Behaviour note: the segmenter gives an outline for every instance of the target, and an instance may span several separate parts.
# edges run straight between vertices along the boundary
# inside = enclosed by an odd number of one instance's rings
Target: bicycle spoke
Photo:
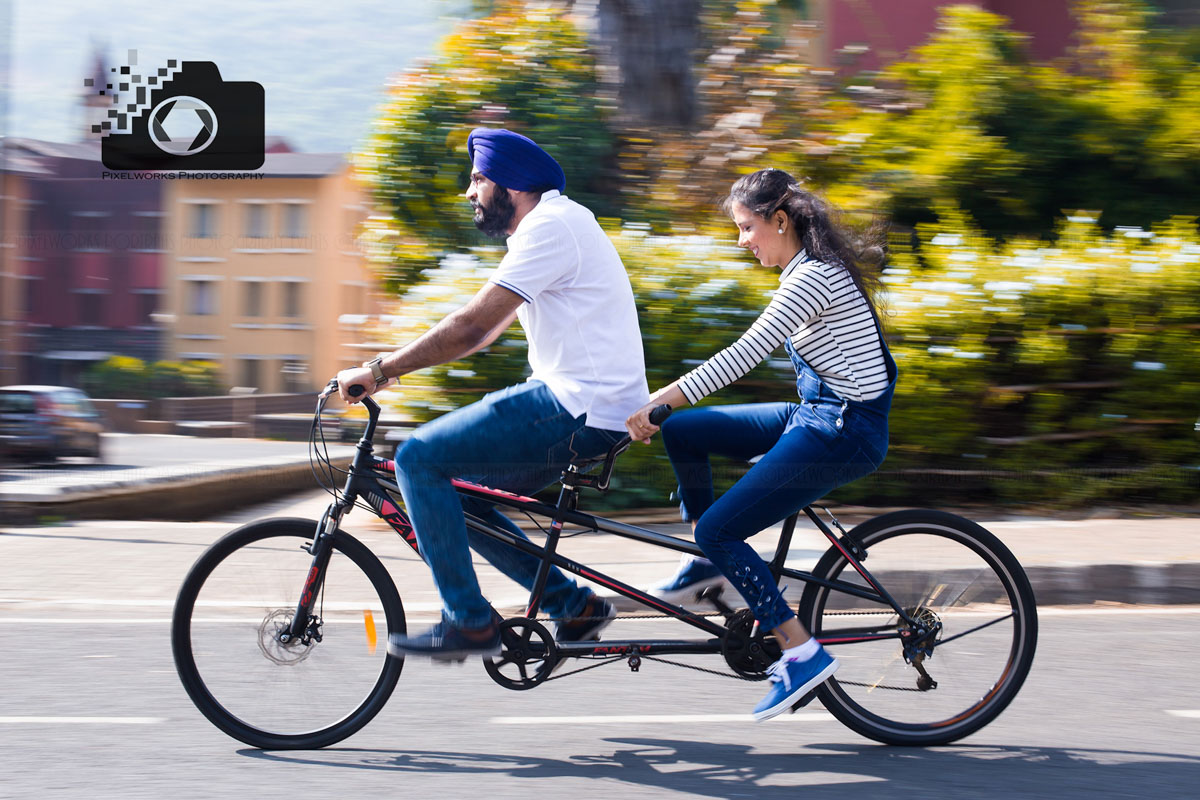
[[[1013,618],[1014,614],[1010,613],[1002,617],[987,622],[965,631],[958,633],[953,636],[939,640],[938,646],[940,647],[950,642],[964,637],[968,635],[1004,621]]]
[[[399,666],[390,668],[386,649],[371,644],[388,638],[388,609],[370,576],[340,549],[334,549],[325,568],[321,589],[300,637],[280,639],[291,624],[313,557],[297,545],[311,538],[311,528],[291,526],[297,532],[270,532],[220,553],[194,585],[194,602],[188,610],[186,656],[181,666],[195,671],[186,679],[217,701],[214,708],[204,694],[192,694],[201,710],[247,732],[238,737],[249,741],[258,736],[307,737],[354,725],[348,721],[381,690],[389,692]]]
[[[805,601],[813,604],[805,621],[819,638],[838,645],[839,671],[821,692],[822,701],[844,724],[881,741],[906,744],[952,741],[987,723],[1011,698],[1029,668],[1037,615],[1030,595],[1022,596],[1013,576],[1020,566],[1002,562],[991,553],[1004,547],[973,523],[936,512],[897,512],[863,525],[862,541],[869,554],[872,573],[911,621],[892,616],[885,622],[846,623],[844,616],[879,613],[866,599],[813,584],[806,589]],[[823,580],[840,580],[861,589],[867,584],[834,549],[813,570]],[[893,629],[902,641],[868,638]],[[953,643],[970,635],[971,647],[958,647]],[[906,528],[902,520],[921,520]]]

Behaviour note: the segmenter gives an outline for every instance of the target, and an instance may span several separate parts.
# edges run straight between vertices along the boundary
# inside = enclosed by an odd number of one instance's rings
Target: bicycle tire
[[[312,557],[299,546],[311,541],[319,523],[306,519],[278,518],[255,522],[236,529],[212,544],[191,568],[180,589],[173,613],[171,640],[176,669],[186,691],[200,712],[221,731],[247,744],[264,749],[315,749],[337,743],[361,729],[384,707],[398,680],[404,660],[386,655],[386,635],[406,632],[403,604],[387,569],[366,546],[339,529],[333,536],[333,551],[321,592],[321,637],[311,645],[281,645],[270,633],[290,621]],[[325,618],[326,596],[329,586],[353,588],[351,607],[361,606],[366,645],[363,649],[356,619],[350,610],[343,618]],[[310,725],[307,714],[319,714],[325,698],[344,693],[353,698],[361,690],[361,700],[351,700],[344,714],[334,705],[331,720]],[[245,598],[247,581],[256,586],[260,571],[265,579],[278,572],[278,591],[272,589],[262,602]],[[225,678],[222,660],[228,657],[246,656],[247,665]],[[197,600],[203,595],[200,607],[235,616],[210,620],[196,616]],[[371,607],[381,610],[387,627],[379,650],[379,626]],[[360,690],[348,685],[347,667],[363,675]],[[259,715],[271,717],[295,716],[295,723],[256,720]],[[261,697],[264,703],[277,702],[263,713],[248,708]],[[319,669],[328,671],[328,680],[309,674]],[[336,615],[342,613],[332,600],[328,608]],[[281,730],[291,723],[299,730]],[[227,601],[220,592],[232,593]]]
[[[925,620],[943,625],[929,656],[919,659],[935,682],[931,688],[906,656],[897,640],[838,644],[837,638],[854,638],[839,620],[891,615],[887,622],[875,628],[854,628],[855,632],[897,630],[907,627],[890,608],[808,582],[799,605],[799,618],[813,634],[826,641],[841,663],[839,673],[819,687],[816,695],[835,718],[863,736],[891,745],[930,746],[947,744],[972,734],[994,720],[1016,696],[1030,670],[1036,648],[1038,621],[1033,591],[1023,568],[1002,542],[978,524],[953,514],[932,510],[905,510],[872,518],[855,527],[849,534],[868,553],[864,566],[911,616],[917,608]],[[837,578],[865,587],[867,582],[853,569],[845,576],[848,561],[838,547],[828,549],[811,573],[826,580]],[[989,647],[994,655],[984,656],[978,651]],[[900,569],[903,562],[913,562],[913,569]]]

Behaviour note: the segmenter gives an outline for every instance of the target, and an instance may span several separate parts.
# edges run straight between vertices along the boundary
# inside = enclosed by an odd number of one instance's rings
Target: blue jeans
[[[491,503],[457,495],[450,478],[459,478],[520,494],[531,494],[554,482],[574,457],[588,458],[604,454],[624,434],[584,426],[584,416],[572,417],[542,382],[532,381],[489,394],[478,402],[456,410],[418,428],[409,440],[399,446],[395,458],[397,480],[423,556],[428,564],[444,606],[443,616],[456,627],[480,628],[490,624],[493,609],[481,593],[468,548],[473,548],[501,572],[531,590],[541,559],[466,529],[464,509],[520,537],[528,538]],[[552,567],[544,595],[543,606],[554,618],[579,616],[590,593]]]
[[[737,589],[765,630],[772,630],[795,615],[783,599],[764,560],[744,540],[822,497],[829,491],[874,471],[883,460],[887,447],[887,414],[865,403],[843,403],[831,396],[795,403],[774,403],[697,408],[672,415],[662,427],[663,441],[679,482],[683,518],[696,521],[695,542]],[[715,500],[709,454],[746,460],[763,453],[762,458],[720,498]]]

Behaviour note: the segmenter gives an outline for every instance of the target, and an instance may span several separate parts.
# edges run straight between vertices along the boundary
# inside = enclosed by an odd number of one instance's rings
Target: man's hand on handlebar
[[[373,394],[378,390],[392,384],[395,379],[389,379],[381,384],[376,384],[371,368],[365,367],[356,367],[341,370],[336,377],[337,389],[342,400],[348,404],[356,403]],[[358,390],[352,393],[352,387]]]

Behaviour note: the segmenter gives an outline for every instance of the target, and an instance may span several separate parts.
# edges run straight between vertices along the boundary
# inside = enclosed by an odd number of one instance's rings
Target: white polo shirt
[[[553,189],[544,193],[538,204],[523,218],[507,241],[508,252],[489,280],[520,295],[525,302],[517,312],[528,341],[528,358],[533,372],[529,379],[544,382],[564,408],[574,416],[585,414],[587,426],[622,432],[627,416],[648,402],[643,351],[632,287],[618,253],[589,210]]]

